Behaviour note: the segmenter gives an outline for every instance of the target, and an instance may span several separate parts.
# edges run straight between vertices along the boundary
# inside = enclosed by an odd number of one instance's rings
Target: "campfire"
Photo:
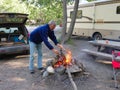
[[[56,72],[60,74],[63,74],[67,72],[67,70],[66,72],[68,66],[70,73],[74,73],[84,71],[84,69],[82,63],[80,63],[75,59],[72,57],[72,52],[70,50],[66,50],[64,53],[63,50],[60,50],[60,54],[56,56],[53,60],[50,60],[46,62],[46,70],[43,74],[43,77],[45,77],[49,75],[50,74],[52,74]]]
[[[77,87],[74,81],[73,81],[71,73],[81,72],[85,71],[84,70],[83,64],[78,62],[77,60],[72,57],[72,52],[70,50],[66,50],[65,53],[65,55],[62,50],[60,50],[60,54],[55,57],[54,60],[49,60],[46,64],[46,69],[43,74],[43,77],[45,77],[51,74],[57,73],[62,74],[67,73],[69,78],[74,90],[77,90]]]
[[[59,54],[56,58],[57,59],[55,64],[52,66],[55,68],[57,68],[61,66],[67,67],[65,66],[70,65],[72,64],[72,55],[71,51],[67,51],[66,55],[63,54],[62,49],[60,52],[60,56]]]

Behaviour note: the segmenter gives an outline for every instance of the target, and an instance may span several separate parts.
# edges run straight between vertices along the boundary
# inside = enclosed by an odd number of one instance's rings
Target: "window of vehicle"
[[[82,10],[78,10],[77,13],[76,19],[77,17],[78,19],[82,18]],[[71,11],[70,13],[70,17],[71,19],[74,11]]]
[[[116,13],[119,14],[120,14],[120,6],[117,6],[117,10]]]

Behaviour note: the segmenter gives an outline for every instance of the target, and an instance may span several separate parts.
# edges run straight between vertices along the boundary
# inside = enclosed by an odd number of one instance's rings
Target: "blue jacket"
[[[30,33],[30,41],[35,42],[33,43],[38,44],[42,43],[42,40],[44,42],[46,46],[50,49],[53,49],[53,46],[49,43],[48,38],[48,37],[53,41],[56,46],[57,44],[58,43],[56,38],[54,34],[54,31],[51,31],[48,24],[44,24],[46,25],[40,26],[34,30]]]

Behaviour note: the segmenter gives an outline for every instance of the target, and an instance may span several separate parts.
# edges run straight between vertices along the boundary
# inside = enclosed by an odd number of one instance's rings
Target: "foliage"
[[[24,13],[28,13],[29,11],[27,9],[26,5],[23,3],[21,3],[17,0],[1,0],[0,3],[0,10],[1,14],[3,12],[11,12]]]
[[[49,5],[47,5],[47,6],[42,8],[41,10],[41,14],[45,15],[44,16],[44,21],[48,22],[48,21],[52,19],[57,21],[59,24],[61,22],[62,12],[62,4],[61,6],[62,3],[57,2],[53,2]]]
[[[32,19],[36,21],[42,23],[40,24],[45,23],[46,23],[52,19],[58,22],[59,25],[61,23],[62,15],[62,4],[61,0],[31,0],[25,1],[27,0],[22,0],[20,1],[27,3],[25,4],[29,6],[29,11],[33,13],[30,13],[30,19]],[[33,7],[34,5],[34,9]]]
[[[96,1],[98,0],[87,0],[89,2]]]
[[[52,19],[57,21],[59,25],[62,21],[63,16],[62,5],[63,4],[62,1],[64,0],[1,0],[0,3],[0,11],[1,13],[6,12],[12,12],[21,13],[25,13],[29,14],[29,19],[35,21],[35,24],[37,21],[37,24],[41,24],[46,23],[50,20]],[[72,4],[74,0],[67,0],[67,4]],[[93,0],[89,0],[87,1],[91,1]]]

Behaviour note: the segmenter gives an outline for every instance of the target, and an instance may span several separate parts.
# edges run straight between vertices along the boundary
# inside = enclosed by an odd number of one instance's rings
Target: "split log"
[[[72,76],[69,70],[69,69],[68,65],[66,69],[67,69],[68,76],[72,85],[74,89],[74,90],[78,90],[76,85],[74,81],[73,80]]]

